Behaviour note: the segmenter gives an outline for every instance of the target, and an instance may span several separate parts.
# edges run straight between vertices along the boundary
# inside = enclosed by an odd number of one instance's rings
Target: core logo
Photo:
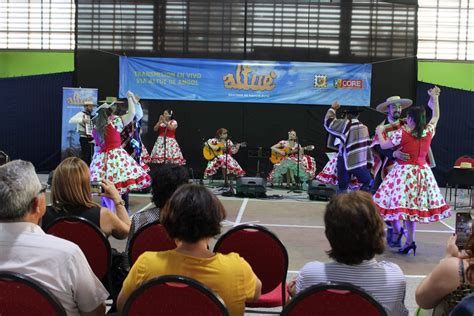
[[[337,79],[335,80],[334,81],[334,88],[340,89],[344,88],[357,89],[363,89],[363,80],[345,79]]]

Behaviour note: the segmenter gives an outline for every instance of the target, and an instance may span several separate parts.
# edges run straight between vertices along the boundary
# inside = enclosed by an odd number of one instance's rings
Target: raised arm
[[[430,99],[428,103],[428,106],[432,109],[433,113],[432,112],[432,117],[429,123],[430,124],[435,128],[439,119],[440,115],[439,102],[440,88],[436,86],[433,88],[428,90],[428,94],[430,95]]]
[[[121,116],[122,121],[124,126],[130,124],[135,116],[135,103],[134,96],[132,92],[128,91],[127,94],[128,106],[128,110],[126,114]]]

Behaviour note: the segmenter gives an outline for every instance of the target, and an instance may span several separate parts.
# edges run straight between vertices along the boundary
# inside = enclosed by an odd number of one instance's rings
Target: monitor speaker
[[[337,193],[337,187],[333,185],[327,184],[322,183],[316,180],[312,180],[308,188],[308,191],[309,199],[312,200],[328,201],[331,197]]]
[[[266,189],[266,179],[259,177],[242,177],[237,179],[236,184],[236,192],[238,196],[257,197],[265,197]]]

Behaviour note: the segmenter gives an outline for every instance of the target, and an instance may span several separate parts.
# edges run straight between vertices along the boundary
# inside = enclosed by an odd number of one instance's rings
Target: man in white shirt
[[[69,119],[69,124],[76,124],[76,130],[78,133],[80,138],[81,152],[81,158],[85,161],[87,165],[90,165],[91,159],[93,152],[93,146],[91,142],[93,140],[92,133],[92,129],[93,127],[91,119],[91,115],[94,105],[93,101],[85,101],[83,105],[84,106],[84,110],[77,113]]]
[[[21,160],[14,160],[0,167],[0,270],[16,272],[30,277],[39,282],[56,296],[66,311],[68,315],[80,315],[85,316],[105,315],[105,301],[109,294],[93,273],[84,255],[78,246],[66,240],[45,233],[38,225],[45,212],[46,207],[45,186],[41,185],[32,164]]]

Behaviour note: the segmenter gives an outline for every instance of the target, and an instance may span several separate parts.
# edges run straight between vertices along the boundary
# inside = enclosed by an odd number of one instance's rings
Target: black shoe
[[[402,227],[401,226],[399,234],[397,235],[393,233],[392,234],[392,239],[390,243],[388,243],[389,247],[393,248],[397,247],[401,247],[401,240],[402,238],[405,234],[404,228]]]
[[[403,254],[408,254],[413,250],[414,257],[416,255],[416,251],[417,247],[414,241],[410,244],[405,244],[404,247],[400,248],[398,251],[398,253]]]

